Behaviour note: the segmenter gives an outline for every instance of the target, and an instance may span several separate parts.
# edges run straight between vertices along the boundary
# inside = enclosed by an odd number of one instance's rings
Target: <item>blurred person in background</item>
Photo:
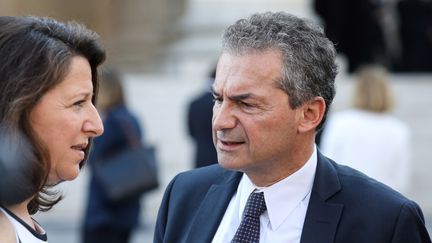
[[[217,151],[218,164],[179,173],[168,185],[161,203],[155,228],[154,243],[203,242],[223,243],[227,242],[318,243],[402,243],[431,243],[420,207],[414,202],[388,187],[347,166],[342,166],[324,156],[315,146],[315,132],[321,128],[335,94],[334,82],[337,72],[335,48],[320,27],[312,22],[283,12],[254,14],[248,18],[239,20],[225,30],[215,80],[212,87],[215,100],[212,121],[214,143]]]
[[[137,119],[126,106],[123,87],[120,75],[113,67],[103,67],[101,73],[100,89],[97,107],[102,117],[105,130],[103,135],[95,139],[93,149],[89,159],[90,170],[91,174],[88,195],[87,208],[86,208],[82,235],[84,243],[126,243],[130,241],[131,236],[133,229],[137,227],[139,223],[140,211],[140,196],[136,196],[120,201],[113,201],[108,198],[98,177],[94,175],[94,169],[95,163],[102,163],[111,156],[115,156],[119,152],[129,147],[133,146],[128,136],[135,135],[140,142],[142,138],[142,130]]]
[[[315,11],[322,21],[325,27],[325,32],[328,37],[335,45],[337,51],[346,57],[349,73],[355,72],[360,66],[368,63],[375,62],[383,63],[387,59],[386,54],[386,46],[383,29],[380,24],[380,13],[384,0],[353,0],[349,1],[341,0],[313,0],[312,2]]]
[[[5,243],[17,242],[26,243],[47,242],[47,233],[32,217],[36,212],[49,210],[63,198],[51,188],[63,181],[73,180],[77,177],[89,153],[92,138],[101,135],[103,131],[103,125],[94,104],[98,88],[98,76],[97,67],[105,60],[105,53],[95,33],[76,23],[62,23],[50,18],[36,17],[16,17],[0,16],[0,122],[1,126],[0,169],[0,242]]]
[[[327,122],[321,138],[321,151],[328,157],[357,169],[371,177],[376,179],[405,194],[409,191],[411,168],[411,136],[410,127],[390,113],[394,105],[394,100],[387,71],[383,66],[369,65],[358,70],[352,103],[352,108],[332,114]]]
[[[400,32],[402,48],[402,55],[401,60],[402,62],[400,71],[409,72],[432,72],[432,0],[397,0],[397,8],[400,19]]]
[[[215,79],[216,68],[214,68],[209,75],[206,86],[206,90],[192,100],[188,107],[187,121],[188,127],[188,132],[191,138],[193,139],[195,146],[194,167],[197,168],[217,163],[217,156],[215,148],[213,144],[211,122],[212,118],[213,98],[211,91],[211,85]]]

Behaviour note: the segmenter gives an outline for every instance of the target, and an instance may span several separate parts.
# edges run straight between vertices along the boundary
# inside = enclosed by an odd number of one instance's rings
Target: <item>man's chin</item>
[[[243,172],[243,166],[241,164],[237,163],[236,163],[232,161],[219,160],[219,165],[225,169],[230,170]]]

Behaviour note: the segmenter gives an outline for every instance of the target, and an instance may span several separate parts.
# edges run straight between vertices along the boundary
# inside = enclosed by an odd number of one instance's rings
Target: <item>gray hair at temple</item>
[[[335,95],[334,81],[337,74],[336,53],[333,43],[326,37],[322,28],[308,20],[300,18],[284,12],[268,12],[254,14],[246,19],[241,19],[227,28],[223,36],[223,52],[235,55],[244,55],[264,52],[270,50],[276,50],[281,52],[283,57],[283,66],[281,72],[281,78],[277,82],[278,86],[288,94],[291,108],[296,108],[315,97],[320,96],[325,100],[326,108],[323,119],[317,128],[318,131],[324,122],[333,99]]]

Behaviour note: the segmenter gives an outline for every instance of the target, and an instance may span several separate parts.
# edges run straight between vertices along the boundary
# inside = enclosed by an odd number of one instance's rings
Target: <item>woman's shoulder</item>
[[[0,242],[5,243],[17,243],[16,238],[16,233],[14,228],[12,224],[4,213],[4,212],[0,210]]]

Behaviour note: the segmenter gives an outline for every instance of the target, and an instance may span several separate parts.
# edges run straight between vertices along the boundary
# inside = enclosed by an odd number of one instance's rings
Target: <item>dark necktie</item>
[[[249,197],[244,211],[242,220],[239,227],[236,232],[234,237],[230,243],[259,243],[260,235],[260,215],[266,211],[266,206],[263,192],[258,193],[252,192]]]

